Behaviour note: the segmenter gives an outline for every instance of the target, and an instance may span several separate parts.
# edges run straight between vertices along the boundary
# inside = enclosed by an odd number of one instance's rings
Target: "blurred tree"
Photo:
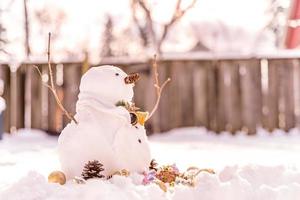
[[[275,40],[275,45],[278,49],[279,48],[283,47],[284,38],[285,30],[286,24],[287,26],[288,14],[289,7],[286,2],[287,1],[277,0],[270,0],[269,5],[269,9],[268,7],[267,13],[270,17],[270,19],[266,26],[265,25],[265,30],[270,31],[274,34]]]
[[[3,10],[1,8],[0,10],[0,53],[8,54],[6,50],[5,49],[6,43],[7,45],[7,40],[5,36],[6,30],[6,29],[3,24],[2,21],[2,14]]]
[[[47,35],[50,31],[51,33],[51,38],[52,46],[53,46],[55,42],[59,37],[61,33],[62,26],[66,19],[66,16],[63,10],[59,8],[52,6],[45,5],[44,7],[40,9],[35,11],[35,17],[39,26],[39,31],[41,35]]]
[[[113,39],[114,41],[113,30],[113,24],[112,17],[109,15],[107,15],[107,18],[104,29],[104,32],[102,36],[102,44],[100,57],[108,57],[113,56],[112,45]]]
[[[28,11],[27,0],[23,0],[24,12],[24,24],[25,40],[25,50],[27,59],[29,57],[31,53],[30,43],[29,39],[30,41],[30,35],[29,24]]]
[[[151,48],[158,53],[162,53],[162,46],[168,35],[171,29],[187,12],[189,10],[195,6],[196,0],[192,0],[190,4],[184,8],[182,8],[182,0],[176,0],[175,8],[169,21],[161,26],[162,30],[161,32],[154,27],[156,23],[153,19],[153,11],[150,6],[148,0],[131,0],[131,7],[133,20],[135,24],[138,29],[139,33],[142,43],[145,48]],[[138,13],[143,13],[143,16],[141,17],[138,16]]]
[[[3,54],[7,55],[9,54],[6,49],[6,45],[8,42],[6,35],[6,29],[4,24],[2,20],[2,17],[5,12],[9,11],[9,10],[11,6],[14,1],[15,0],[13,0],[9,1],[7,5],[0,4],[0,55]]]

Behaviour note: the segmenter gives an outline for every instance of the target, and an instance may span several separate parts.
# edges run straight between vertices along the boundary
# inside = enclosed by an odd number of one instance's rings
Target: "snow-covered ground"
[[[56,152],[57,138],[46,135],[39,131],[29,130],[23,130],[13,135],[5,135],[0,144],[0,199],[24,199],[28,200],[39,199],[168,199],[207,199],[211,200],[228,199],[248,200],[259,199],[282,199],[287,200],[300,198],[300,131],[296,129],[292,131],[287,135],[278,130],[271,134],[261,130],[256,137],[249,137],[242,134],[234,136],[225,133],[220,135],[211,134],[202,128],[185,128],[174,130],[166,134],[156,134],[150,138],[152,154],[159,164],[177,164],[181,171],[191,166],[197,166],[201,168],[213,168],[217,173],[213,175],[205,173],[198,175],[197,184],[193,189],[186,186],[177,186],[171,191],[164,193],[155,183],[145,186],[140,184],[142,177],[135,174],[128,178],[116,176],[109,181],[91,180],[86,184],[80,185],[70,182],[63,186],[47,183],[47,177],[49,173],[60,168]]]

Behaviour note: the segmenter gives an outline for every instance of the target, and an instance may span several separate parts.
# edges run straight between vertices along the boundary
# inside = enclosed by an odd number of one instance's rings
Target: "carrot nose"
[[[132,84],[138,81],[140,77],[138,73],[133,73],[135,74],[131,74],[127,76],[126,76],[124,80],[126,84]]]

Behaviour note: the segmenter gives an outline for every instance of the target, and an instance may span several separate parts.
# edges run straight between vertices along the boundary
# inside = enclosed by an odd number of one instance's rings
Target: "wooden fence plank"
[[[216,64],[217,76],[217,130],[216,132],[218,133],[225,130],[226,125],[225,116],[225,101],[226,95],[225,91],[224,76],[225,70],[224,65],[221,65],[221,62],[217,62]]]
[[[279,127],[279,113],[278,104],[279,90],[278,83],[279,85],[278,68],[278,63],[274,60],[269,60],[268,63],[268,84],[267,91],[264,95],[265,100],[266,99],[264,107],[265,107],[264,118],[264,125],[263,125],[267,130],[272,131],[277,128]]]
[[[33,69],[30,70],[31,74],[31,118],[31,128],[40,129],[42,128],[42,100],[41,95],[42,87],[45,87],[42,82],[42,76],[41,78],[37,70]],[[40,71],[42,71],[41,68],[42,67],[39,67]]]
[[[295,126],[299,127],[300,123],[300,60],[298,59],[294,59],[292,60],[293,64],[294,71],[293,75],[294,83],[294,105],[295,103],[294,107],[295,121]]]
[[[172,126],[170,122],[170,117],[172,110],[172,106],[169,101],[170,95],[169,97],[170,91],[170,82],[165,88],[162,93],[161,99],[159,105],[157,112],[158,113],[151,118],[152,126],[155,127],[157,133],[158,130],[160,132],[169,130],[173,127]],[[167,79],[170,75],[170,69],[171,63],[169,62],[159,62],[158,65],[159,79],[160,83],[161,83]],[[152,100],[151,104],[149,101],[149,110],[152,110],[153,107],[156,99],[156,95],[154,85],[153,73],[149,78],[149,83],[148,90],[153,92],[148,94],[151,100],[152,98]]]
[[[171,127],[174,128],[184,126],[191,126],[193,123],[193,110],[191,106],[193,105],[193,98],[192,89],[193,89],[192,85],[193,83],[192,70],[191,66],[187,65],[185,63],[178,61],[172,62],[172,66],[170,75],[172,78],[173,82],[169,85],[170,89],[169,108],[169,112],[171,113],[170,120]]]
[[[25,75],[24,68],[21,66],[11,71],[10,81],[11,89],[11,120],[10,118],[11,126],[11,131],[13,132],[17,130],[15,129],[23,128],[24,126],[24,95]]]
[[[260,60],[256,60],[252,60],[242,61],[239,62],[240,66],[240,71],[239,69],[240,74],[241,90],[241,106],[242,116],[243,130],[247,133],[252,135],[256,133],[256,127],[261,123],[262,107],[261,84],[261,79]]]
[[[192,61],[185,61],[177,64],[181,65],[180,66],[180,71],[178,75],[179,80],[177,81],[180,81],[178,91],[178,98],[180,98],[181,102],[181,111],[182,115],[181,118],[182,124],[179,126],[194,126],[194,98],[194,90],[193,86],[194,78],[194,67],[198,64]],[[205,95],[203,98],[206,99]],[[197,101],[200,99],[195,99]]]
[[[224,101],[225,121],[226,125],[225,129],[230,132],[234,133],[239,130],[241,129],[241,125],[240,94],[239,71],[239,67],[237,62],[229,61],[222,61],[220,66],[223,66],[224,86],[223,84],[224,94]]]
[[[217,66],[218,62],[210,62],[207,67],[207,97],[208,115],[207,113],[208,119],[208,129],[214,131],[214,132],[218,132],[218,126],[217,122],[218,118],[217,114],[218,110],[218,98],[217,100],[218,95],[217,92],[218,92],[217,88],[218,84],[218,76]]]
[[[295,127],[294,98],[294,83],[293,74],[294,70],[293,65],[293,61],[291,60],[281,60],[279,61],[280,65],[279,67],[280,71],[280,101],[279,105],[280,113],[279,123],[280,127],[286,131],[290,130],[291,128]]]
[[[194,110],[194,121],[195,121],[194,125],[197,126],[203,126],[208,128],[209,126],[209,122],[208,115],[209,111],[208,102],[208,71],[211,64],[209,61],[204,61],[202,62],[194,62],[193,65],[193,102],[194,104],[192,109]]]

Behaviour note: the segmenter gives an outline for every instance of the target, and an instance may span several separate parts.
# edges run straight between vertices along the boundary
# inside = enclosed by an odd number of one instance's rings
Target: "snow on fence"
[[[277,128],[288,130],[300,124],[300,55],[282,54],[275,56],[268,55],[252,56],[206,56],[194,54],[193,56],[183,56],[165,55],[159,63],[159,70],[162,81],[171,76],[172,80],[165,90],[158,111],[148,124],[148,129],[155,132],[168,130],[173,128],[187,126],[204,126],[208,129],[216,132],[229,131],[233,133],[240,130],[246,131],[250,134],[255,134],[257,127],[262,126],[269,130],[273,130]],[[62,115],[51,93],[41,84],[39,75],[35,69],[30,67],[31,63],[22,64],[17,71],[10,71],[8,65],[2,63],[0,70],[0,79],[5,83],[0,91],[7,102],[4,121],[6,131],[11,131],[18,128],[29,127],[41,129],[56,134],[70,121]],[[135,104],[145,110],[151,110],[155,100],[155,95],[151,73],[151,60],[105,59],[100,64],[113,64],[121,67],[129,73],[138,71],[142,76],[135,88]],[[54,64],[55,77],[58,93],[65,106],[70,112],[74,114],[80,79],[86,65],[82,62],[64,62]],[[39,66],[43,73],[47,73],[47,65],[43,63],[33,63]],[[31,77],[31,84],[25,84],[27,77]],[[49,78],[44,74],[43,78],[46,82]],[[105,84],[99,80],[98,84]]]

